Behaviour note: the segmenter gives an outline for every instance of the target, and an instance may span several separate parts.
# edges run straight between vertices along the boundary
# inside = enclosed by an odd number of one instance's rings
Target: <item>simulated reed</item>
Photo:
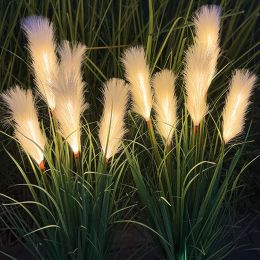
[[[256,76],[247,70],[236,70],[233,74],[227,75],[231,80],[223,111],[211,112],[215,108],[208,99],[208,93],[218,72],[217,61],[221,58],[220,39],[220,25],[221,11],[219,6],[202,6],[193,16],[194,32],[194,43],[190,46],[185,46],[186,52],[183,62],[183,75],[163,66],[150,64],[153,42],[152,23],[149,24],[149,39],[146,50],[143,46],[132,46],[122,51],[121,57],[116,64],[122,63],[125,79],[115,78],[108,79],[103,86],[103,112],[100,118],[94,122],[88,122],[86,111],[88,105],[84,98],[91,94],[85,91],[92,83],[87,80],[87,85],[83,79],[83,60],[92,61],[85,55],[86,49],[85,44],[66,41],[56,42],[52,23],[47,18],[34,16],[25,19],[21,25],[27,35],[36,87],[35,98],[31,90],[24,91],[18,86],[1,95],[10,112],[11,122],[14,122],[14,135],[23,149],[43,171],[45,158],[48,164],[44,175],[34,171],[37,186],[32,186],[24,171],[19,167],[38,208],[39,221],[29,213],[38,229],[31,232],[22,228],[22,236],[26,237],[37,232],[42,232],[38,239],[44,238],[50,249],[49,256],[63,259],[70,255],[74,259],[104,259],[107,255],[107,249],[111,242],[108,238],[111,232],[112,221],[120,212],[133,207],[128,205],[118,210],[118,201],[122,198],[129,202],[124,188],[133,189],[134,201],[137,193],[150,225],[131,220],[121,222],[140,224],[150,230],[159,241],[167,259],[191,258],[198,259],[202,258],[221,259],[233,248],[232,242],[222,245],[227,234],[223,227],[230,227],[229,214],[233,206],[232,201],[234,192],[238,187],[238,179],[243,170],[238,169],[238,162],[242,155],[245,143],[234,145],[236,136],[243,133],[246,113],[250,103],[250,96],[256,83]],[[40,127],[35,99],[38,95],[45,100],[51,111],[49,120],[56,123],[53,128],[56,135],[42,135],[49,130],[43,122]],[[133,113],[140,117],[146,124],[149,135],[147,135],[145,126],[137,125]],[[122,175],[132,172],[130,183],[120,183]],[[128,127],[137,131],[133,140],[128,139]],[[54,149],[55,138],[60,138],[66,144]],[[15,230],[19,230],[21,222],[13,217],[12,221],[16,226]],[[39,245],[30,240],[37,252]],[[236,148],[230,160],[227,155]],[[77,160],[73,160],[70,149]],[[186,91],[176,91],[179,87]],[[182,97],[175,93],[185,93]],[[95,110],[90,106],[88,111]],[[153,17],[150,12],[149,20]],[[48,136],[48,143],[44,136]]]
[[[25,33],[27,37],[28,41],[28,48],[31,55],[31,67],[34,74],[35,84],[40,95],[47,103],[51,110],[55,110],[55,97],[53,92],[52,85],[54,80],[57,76],[58,65],[57,64],[56,48],[56,43],[54,33],[54,29],[53,25],[48,18],[43,17],[39,16],[32,16],[26,18],[22,20],[21,26]]]

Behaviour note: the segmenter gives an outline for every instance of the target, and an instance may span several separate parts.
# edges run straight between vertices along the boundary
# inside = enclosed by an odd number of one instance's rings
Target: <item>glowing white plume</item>
[[[130,82],[130,89],[133,103],[133,107],[134,111],[144,117],[147,122],[150,118],[150,116],[152,105],[152,95],[150,81],[150,76],[149,67],[145,59],[145,52],[143,47],[131,47],[125,51],[123,55],[122,60],[125,70],[127,80]]]
[[[155,74],[152,81],[155,97],[155,101],[154,106],[156,114],[156,123],[158,131],[161,136],[166,143],[166,145],[170,144],[174,133],[174,129],[177,123],[177,101],[174,93],[175,83],[176,76],[169,70],[165,69],[160,72]]]
[[[54,110],[55,106],[55,99],[51,85],[53,84],[53,80],[57,75],[57,66],[56,47],[54,37],[54,32],[52,23],[46,18],[39,16],[31,16],[23,20],[21,25],[25,32],[27,36],[28,40],[28,46],[32,59],[32,67],[34,72],[35,78],[35,82],[39,92],[42,97],[47,103],[51,110]]]
[[[31,90],[24,90],[17,86],[3,93],[2,97],[8,108],[10,112],[10,118],[12,123],[14,121],[15,135],[25,152],[27,152],[39,165],[44,167],[43,163],[44,157],[43,153],[45,145],[45,139],[41,131],[38,120],[37,113],[33,96]]]
[[[184,77],[187,97],[186,101],[186,105],[195,126],[198,126],[201,121],[207,113],[207,95],[208,89],[213,79],[216,72],[216,61],[218,54],[219,50],[216,50],[216,53],[211,54],[207,53],[198,45],[194,45],[189,48],[186,54]]]
[[[244,127],[245,118],[248,107],[250,103],[249,100],[254,86],[256,82],[256,77],[254,74],[250,74],[248,70],[236,70],[232,78],[230,85],[230,89],[226,99],[226,103],[223,112],[223,138],[225,143],[229,142],[232,139],[238,135],[243,131]]]
[[[215,5],[205,5],[198,9],[198,10],[195,14],[194,20],[195,28],[195,36],[196,34],[195,42],[199,45],[210,53],[214,53],[217,48],[218,50],[219,42],[220,20],[221,9],[219,6]]]
[[[121,144],[125,131],[124,121],[124,117],[126,112],[128,97],[128,93],[129,87],[124,80],[113,78],[106,82],[104,89],[104,108],[102,117],[100,123],[99,133],[99,137],[102,149],[107,160],[119,151]]]
[[[81,72],[81,68],[84,52],[85,54],[85,46],[81,44],[78,44],[74,46],[70,46],[69,42],[65,41],[62,45],[59,51],[61,59],[59,68],[58,75],[54,83],[53,91],[54,91],[56,99],[55,116],[59,122],[59,125],[62,136],[64,137],[71,147],[76,157],[80,151],[81,115],[87,107],[87,105],[84,100],[84,89],[85,85],[82,78]]]

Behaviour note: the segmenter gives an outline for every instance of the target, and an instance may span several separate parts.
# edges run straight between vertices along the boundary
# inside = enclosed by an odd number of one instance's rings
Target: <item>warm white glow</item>
[[[216,53],[208,54],[204,49],[199,46],[195,44],[195,45],[190,47],[186,54],[184,77],[187,97],[186,98],[186,106],[189,112],[195,126],[197,127],[206,114],[208,109],[207,102],[207,93],[210,85],[215,75],[216,71],[216,63],[219,51],[219,49],[214,52]]]
[[[210,85],[216,73],[217,60],[220,52],[219,43],[220,19],[220,15],[221,11],[219,6],[212,5],[210,6],[202,6],[196,13],[194,18],[195,30],[195,44],[189,48],[186,54],[186,64],[184,74],[186,89],[186,106],[189,112],[195,126],[198,126],[201,121],[205,116],[208,110],[207,101],[207,93]]]
[[[150,116],[152,105],[152,95],[150,81],[150,76],[149,67],[145,59],[145,52],[143,47],[131,47],[125,51],[123,55],[122,60],[125,70],[126,77],[130,84],[130,88],[133,104],[133,110],[137,113],[144,117],[147,122],[150,118]]]
[[[105,85],[104,90],[104,108],[102,117],[100,123],[99,133],[99,137],[102,149],[107,159],[108,159],[118,152],[120,148],[124,134],[125,134],[124,117],[126,112],[128,97],[128,91],[129,87],[123,80],[114,78],[108,81]]]
[[[17,86],[2,94],[2,97],[10,111],[11,119],[10,123],[14,122],[15,126],[15,135],[25,152],[26,152],[40,165],[44,159],[44,155],[43,153],[45,145],[45,138],[44,138],[39,125],[37,114],[35,106],[34,99],[30,90],[24,90]]]
[[[81,66],[83,59],[85,51],[85,46],[81,44],[78,44],[74,46],[70,46],[69,42],[65,41],[60,48],[59,52],[61,59],[58,72],[58,75],[54,82],[54,86],[53,89],[56,99],[55,116],[58,120],[61,133],[66,140],[69,144],[74,153],[77,154],[80,150],[81,116],[84,111],[87,107],[87,105],[84,100],[84,84],[81,73]]]
[[[141,89],[141,93],[140,94],[142,95],[144,103],[145,113],[146,116],[144,117],[146,118],[150,117],[150,113],[151,109],[149,104],[148,97],[146,94],[146,89],[143,75],[141,73],[138,75],[139,81],[139,85]]]
[[[219,42],[220,20],[221,10],[219,6],[213,5],[206,5],[199,8],[194,17],[195,31],[196,39],[195,37],[196,44],[201,45],[201,49],[202,48],[206,49],[209,53],[213,53],[217,48],[218,50]]]
[[[32,67],[34,72],[35,80],[36,85],[39,92],[42,97],[47,103],[51,110],[54,110],[55,106],[55,99],[52,88],[53,80],[57,75],[57,67],[56,46],[54,38],[54,32],[52,23],[46,18],[38,16],[32,16],[27,18],[22,21],[22,27],[27,35],[28,41],[28,48],[29,48],[32,60]]]
[[[232,139],[238,135],[243,131],[244,127],[245,117],[249,104],[250,104],[249,99],[251,95],[254,86],[256,82],[256,77],[254,74],[250,74],[248,70],[236,70],[232,78],[230,85],[230,89],[226,100],[226,104],[223,111],[223,138],[225,143],[229,142]]]
[[[176,76],[169,70],[165,69],[160,72],[155,74],[152,81],[155,97],[155,101],[154,106],[156,114],[156,123],[157,129],[160,135],[167,145],[171,143],[177,122],[177,101],[174,93],[175,83]]]

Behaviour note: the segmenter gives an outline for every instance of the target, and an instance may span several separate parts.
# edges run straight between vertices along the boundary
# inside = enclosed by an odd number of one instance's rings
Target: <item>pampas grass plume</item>
[[[57,76],[57,66],[56,47],[54,37],[54,32],[52,23],[46,18],[39,16],[31,16],[26,18],[22,21],[21,25],[27,36],[28,40],[28,48],[30,52],[32,59],[32,66],[34,73],[35,81],[38,91],[41,96],[47,103],[51,110],[54,110],[55,106],[55,97],[52,90],[51,86],[53,82],[53,78]]]
[[[84,111],[87,107],[87,105],[84,100],[84,89],[85,85],[82,78],[81,73],[81,67],[85,50],[85,46],[81,44],[71,46],[69,42],[64,41],[59,50],[60,55],[61,59],[57,78],[55,79],[54,84],[53,90],[55,94],[56,99],[55,116],[59,123],[60,132],[69,144],[73,151],[76,158],[79,154],[80,150],[81,116]]]
[[[200,7],[196,13],[194,18],[195,30],[196,40],[195,38],[196,43],[206,50],[211,53],[215,51],[218,48],[219,44],[220,19],[221,9],[219,6],[215,5],[205,5],[201,7]]]
[[[223,112],[223,138],[225,143],[227,143],[242,132],[244,128],[245,118],[248,107],[250,103],[249,101],[251,94],[256,82],[256,76],[248,71],[246,70],[236,70],[232,78],[230,85],[230,89],[226,99],[226,103]]]
[[[146,121],[150,121],[150,116],[152,105],[152,95],[150,81],[150,76],[149,67],[146,61],[145,56],[145,52],[143,47],[132,47],[127,49],[124,53],[122,57],[122,62],[124,66],[125,70],[126,77],[130,84],[130,90],[132,98],[133,106],[133,110],[137,113],[141,115]]]
[[[99,137],[102,149],[105,156],[107,160],[119,151],[122,141],[122,139],[125,133],[124,118],[126,112],[127,106],[129,86],[124,82],[126,81],[117,78],[113,78],[106,82],[103,92],[104,92],[104,108],[102,117],[100,122],[99,131]]]
[[[17,86],[2,94],[2,98],[6,104],[10,112],[10,119],[15,125],[15,135],[22,147],[24,151],[30,155],[39,166],[40,166],[41,170],[44,170],[44,162],[43,164],[44,156],[44,150],[46,141],[41,131],[38,120],[37,113],[33,96],[31,90],[24,90]]]
[[[195,126],[197,127],[206,114],[208,109],[207,102],[207,95],[208,89],[213,79],[216,72],[216,53],[212,54],[205,53],[204,49],[199,46],[195,44],[195,45],[190,47],[186,53],[184,76],[186,91],[186,106],[189,112]]]
[[[154,106],[156,115],[156,123],[157,129],[160,135],[168,146],[171,142],[177,122],[177,101],[174,92],[175,82],[176,76],[169,70],[165,69],[155,74],[152,80],[154,92],[155,100]]]

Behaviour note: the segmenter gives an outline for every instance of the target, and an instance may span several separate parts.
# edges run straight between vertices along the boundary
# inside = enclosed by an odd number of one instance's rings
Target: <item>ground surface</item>
[[[133,259],[138,260],[162,260],[164,259],[160,251],[159,246],[156,245],[149,235],[138,227],[131,226],[128,229],[118,233],[118,235],[115,239],[114,245],[112,250],[110,259],[115,260],[129,260]],[[238,249],[230,256],[225,259],[230,260],[260,260],[260,216],[254,223],[247,234],[240,243],[247,245],[243,248]],[[29,254],[21,245],[16,244],[5,251],[14,257],[19,260],[37,260]],[[0,256],[0,260],[6,260],[11,259],[4,256]]]

